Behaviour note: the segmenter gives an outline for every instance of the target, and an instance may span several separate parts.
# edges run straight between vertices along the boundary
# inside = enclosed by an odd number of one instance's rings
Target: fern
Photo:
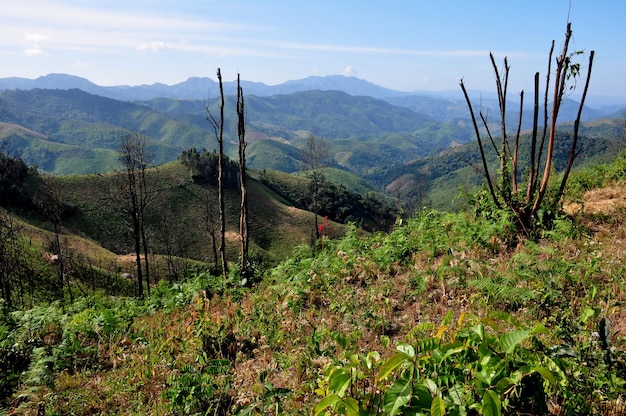
[[[490,276],[485,276],[470,282],[470,286],[474,287],[489,296],[490,300],[500,303],[512,305],[525,305],[532,301],[537,301],[541,296],[540,292],[528,287],[522,287],[518,285],[519,280],[514,276],[509,276],[505,275],[494,279]]]
[[[52,371],[54,364],[54,359],[48,353],[47,348],[43,347],[33,348],[31,364],[24,376],[24,383],[28,386],[36,387],[39,386],[46,386],[54,390],[54,381]]]

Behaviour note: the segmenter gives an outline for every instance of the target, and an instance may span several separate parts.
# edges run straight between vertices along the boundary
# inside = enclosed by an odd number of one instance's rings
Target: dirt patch
[[[585,214],[610,214],[623,209],[626,207],[626,188],[622,186],[614,186],[606,188],[596,189],[587,192],[584,196],[582,204],[576,203],[567,204],[564,209],[568,214],[573,215],[579,213],[582,209]]]

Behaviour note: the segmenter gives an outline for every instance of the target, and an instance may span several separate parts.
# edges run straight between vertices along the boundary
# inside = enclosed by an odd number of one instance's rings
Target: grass
[[[185,282],[161,283],[147,300],[97,295],[80,299],[64,310],[53,304],[14,314],[11,330],[0,339],[0,349],[12,344],[34,357],[16,394],[5,404],[13,414],[35,414],[41,408],[49,414],[298,414],[310,414],[331,389],[331,375],[347,368],[363,377],[354,383],[367,391],[369,380],[375,380],[382,392],[406,374],[399,370],[381,378],[381,366],[405,344],[424,347],[424,339],[440,339],[442,346],[480,324],[495,351],[502,345],[512,369],[521,360],[555,363],[549,371],[560,382],[542,384],[554,412],[557,407],[572,414],[605,413],[619,410],[626,359],[626,317],[620,305],[626,301],[624,254],[626,210],[623,182],[615,179],[571,198],[584,201],[584,209],[558,220],[555,228],[536,241],[517,240],[504,216],[478,220],[471,212],[452,213],[425,211],[389,232],[363,236],[353,227],[343,237],[325,241],[325,248],[314,259],[306,245],[295,249],[289,257],[265,272],[260,282],[250,289],[240,287],[235,275],[225,282],[204,272]],[[290,211],[275,200],[258,198],[263,215],[278,215],[267,238],[280,238],[293,230],[281,231],[281,210]],[[597,325],[606,317],[611,323],[612,368],[605,363]],[[476,377],[464,378],[467,392],[483,392]],[[515,406],[510,392],[496,394],[503,406]],[[360,392],[347,389],[344,396],[366,403]],[[426,375],[431,358],[424,356],[420,362]],[[459,361],[456,365],[475,371],[471,361]],[[429,376],[439,383],[443,368]],[[446,407],[455,405],[442,393]],[[477,345],[475,351],[494,357]],[[558,356],[558,348],[572,352]],[[470,360],[471,354],[454,358]],[[303,228],[309,218],[301,216]],[[532,328],[543,328],[530,336]]]
[[[292,247],[302,244],[308,244],[314,221],[311,213],[284,205],[280,198],[252,177],[248,182],[251,248],[270,258],[280,259],[291,254]],[[129,244],[120,242],[129,241],[125,234],[124,227],[111,207],[106,197],[113,184],[114,174],[105,175],[76,175],[59,178],[71,203],[80,209],[79,215],[69,217],[66,223],[69,232],[82,232],[105,247],[120,254],[126,254],[133,251]],[[172,162],[151,171],[149,180],[159,184],[158,195],[158,202],[175,214],[178,222],[186,225],[185,234],[189,241],[189,254],[192,259],[203,261],[210,258],[210,249],[209,238],[202,230],[200,215],[201,194],[208,191],[217,199],[217,190],[192,183],[189,172],[179,162]],[[232,237],[232,252],[228,259],[236,260],[238,246],[236,242],[239,217],[239,199],[238,190],[226,190],[226,208],[227,228]],[[343,228],[337,224],[337,229]]]

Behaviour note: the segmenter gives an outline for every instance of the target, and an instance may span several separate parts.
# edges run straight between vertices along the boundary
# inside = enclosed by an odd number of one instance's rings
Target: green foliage
[[[183,151],[179,159],[183,164],[192,170],[192,177],[195,182],[217,186],[218,184],[218,161],[219,157],[216,151],[210,152],[206,151],[200,152],[195,148],[191,148]],[[238,164],[227,157],[224,158],[224,186],[233,189],[237,189],[238,185],[238,177],[239,171]]]
[[[37,174],[33,169],[29,169],[25,163],[21,158],[13,158],[1,151],[0,152],[0,206],[6,207],[12,205],[19,207],[24,206],[28,207],[31,202],[26,194],[25,186],[25,182],[29,175]]]
[[[622,151],[611,163],[600,164],[589,167],[586,169],[575,172],[570,179],[568,188],[568,195],[575,200],[580,200],[584,192],[594,189],[609,185],[613,183],[623,181],[626,177],[626,151]]]
[[[552,229],[534,240],[519,239],[506,212],[479,203],[465,213],[453,213],[425,210],[412,219],[399,219],[389,233],[364,234],[352,223],[343,238],[328,236],[314,258],[308,245],[296,247],[289,258],[268,270],[258,267],[253,288],[241,287],[241,277],[234,270],[227,281],[202,272],[177,282],[160,282],[145,301],[99,294],[87,295],[70,304],[48,303],[7,315],[0,323],[1,407],[31,406],[22,413],[42,408],[48,413],[67,413],[166,414],[427,414],[605,414],[619,409],[626,375],[626,358],[620,323],[625,271],[618,225],[624,218],[620,211],[610,223],[594,217],[594,227],[610,231],[604,234],[557,216]]]
[[[326,180],[326,170],[319,180],[317,195],[318,214],[323,217],[327,217],[333,221],[345,224],[352,222],[369,231],[389,230],[395,219],[395,213],[388,201],[370,191],[363,195],[349,190],[345,185]],[[275,192],[289,203],[299,208],[313,211],[312,191],[308,189],[311,185],[311,181],[303,178],[286,178],[278,173],[263,171],[260,177],[262,183]]]
[[[548,410],[547,399],[557,397],[565,403],[569,414],[588,414],[597,411],[597,398],[580,396],[580,391],[592,395],[598,387],[606,399],[618,397],[624,381],[616,372],[600,364],[598,358],[587,364],[579,354],[594,349],[596,356],[601,350],[584,345],[570,346],[565,352],[562,345],[553,348],[560,353],[545,355],[539,336],[547,337],[548,331],[542,325],[527,329],[507,315],[499,314],[500,321],[489,318],[466,317],[461,314],[455,326],[445,322],[430,334],[421,330],[412,331],[406,342],[398,342],[394,355],[382,360],[379,352],[373,351],[365,355],[353,355],[327,368],[316,391],[322,398],[315,407],[314,415],[325,415],[331,410],[340,414],[384,415],[407,414],[452,415],[475,414],[489,415],[512,414],[545,414]],[[569,374],[577,368],[579,372],[573,379]]]
[[[22,342],[16,342],[17,329],[15,324],[11,319],[0,319],[0,371],[2,375],[0,379],[0,408],[4,405],[13,392],[19,384],[22,373],[27,370],[29,366],[31,353],[34,347],[35,342],[27,339]]]
[[[432,415],[477,413],[488,415],[501,414],[502,408],[515,412],[510,400],[516,395],[528,397],[529,393],[520,389],[523,378],[535,373],[545,375],[548,382],[555,382],[549,371],[542,367],[539,359],[528,354],[521,344],[531,336],[545,330],[540,327],[529,329],[515,329],[498,335],[489,333],[483,323],[464,324],[462,314],[455,329],[443,324],[430,337],[423,331],[412,332],[413,343],[397,343],[396,353],[386,359],[379,359],[380,353],[374,352],[366,356],[352,356],[348,364],[330,367],[326,372],[317,393],[326,397],[316,407],[315,414],[327,414],[327,409],[332,408],[340,413],[342,406],[358,409],[355,414],[428,414]],[[545,406],[545,398],[543,403],[526,403],[530,406]],[[495,325],[494,321],[485,321],[489,325]]]
[[[179,372],[173,372],[168,376],[166,389],[163,396],[170,401],[170,405],[175,414],[182,415],[204,415],[208,414],[221,415],[226,415],[231,405],[227,392],[230,386],[229,367],[230,361],[220,359],[209,359],[205,353],[197,356],[195,365],[185,364]]]

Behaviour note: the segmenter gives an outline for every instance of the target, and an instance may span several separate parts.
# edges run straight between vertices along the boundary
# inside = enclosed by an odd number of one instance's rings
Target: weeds
[[[202,272],[181,283],[160,283],[144,301],[95,293],[64,306],[52,303],[13,313],[0,323],[1,404],[15,414],[34,414],[40,407],[50,414],[242,414],[381,414],[520,414],[527,413],[600,414],[620,408],[626,375],[624,293],[623,212],[615,212],[610,220],[595,216],[591,225],[563,216],[554,216],[551,229],[528,239],[518,239],[506,213],[479,204],[467,212],[453,214],[427,210],[395,227],[391,232],[365,236],[353,225],[341,240],[325,235],[323,248],[313,259],[308,246],[297,247],[291,257],[265,272],[257,267],[250,287],[242,286],[241,277],[234,272],[226,281]]]

